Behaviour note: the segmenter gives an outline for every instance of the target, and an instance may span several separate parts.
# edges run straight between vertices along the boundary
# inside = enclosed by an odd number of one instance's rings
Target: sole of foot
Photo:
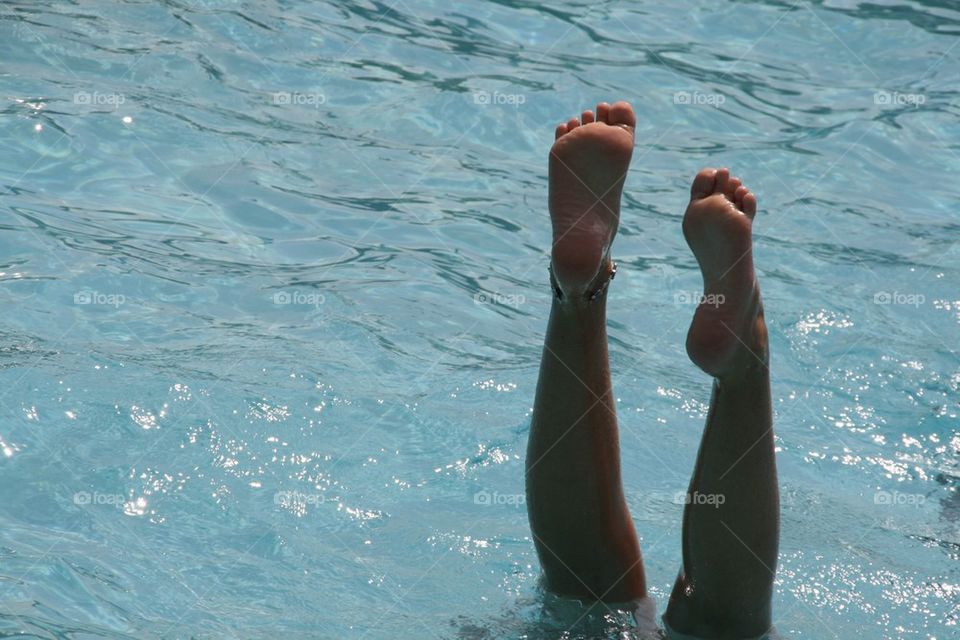
[[[700,170],[691,187],[691,200],[683,219],[683,233],[700,266],[704,284],[704,294],[696,310],[687,336],[686,347],[690,359],[705,372],[719,379],[747,368],[767,365],[767,339],[760,296],[752,258],[752,225],[757,209],[757,200],[753,193],[726,169],[710,169]]]
[[[620,200],[633,149],[636,118],[632,107],[626,102],[620,101],[613,104],[599,103],[595,111],[584,111],[580,116],[556,127],[556,139],[549,156],[549,206],[553,231],[553,239],[551,263],[556,284],[565,300],[585,300],[590,293],[598,290],[611,274],[610,249],[619,224]]]

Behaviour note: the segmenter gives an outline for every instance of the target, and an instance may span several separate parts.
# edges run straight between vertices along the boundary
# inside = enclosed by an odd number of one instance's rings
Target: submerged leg
[[[550,153],[550,212],[553,225],[552,282],[554,293],[541,364],[526,461],[527,502],[532,532],[548,588],[559,594],[591,600],[623,602],[644,596],[646,589],[641,554],[621,485],[618,432],[609,370],[605,312],[607,283],[614,273],[609,250],[618,226],[621,194],[633,147],[634,112],[626,102],[598,105],[596,114],[588,111],[557,128],[557,139]]]
[[[684,233],[698,261],[704,278],[704,295],[687,337],[687,351],[694,363],[715,378],[712,399],[683,517],[683,567],[671,596],[665,620],[675,631],[707,638],[744,638],[760,636],[770,630],[772,589],[778,553],[779,507],[768,363],[767,335],[759,289],[753,269],[751,231],[756,208],[756,198],[724,169],[698,173],[693,185],[691,203],[683,219]]]

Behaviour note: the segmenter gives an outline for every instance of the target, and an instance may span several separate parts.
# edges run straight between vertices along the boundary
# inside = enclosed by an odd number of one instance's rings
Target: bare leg
[[[770,630],[772,589],[778,553],[779,509],[768,364],[767,334],[752,260],[751,230],[757,199],[724,169],[702,171],[694,181],[692,199],[684,219],[684,233],[699,262],[704,278],[704,298],[697,310],[687,338],[687,352],[696,364],[715,378],[711,405],[688,495],[683,524],[683,567],[672,593],[665,620],[677,632],[709,638],[757,638]]]
[[[608,362],[604,287],[613,273],[609,253],[619,220],[620,197],[633,146],[634,112],[626,102],[604,104],[557,128],[557,139],[550,153],[550,211],[553,224],[552,283],[555,293],[549,320],[536,395],[526,462],[527,502],[531,527],[548,588],[557,593],[589,600],[622,602],[642,597],[646,591],[641,554],[621,485],[618,432]]]

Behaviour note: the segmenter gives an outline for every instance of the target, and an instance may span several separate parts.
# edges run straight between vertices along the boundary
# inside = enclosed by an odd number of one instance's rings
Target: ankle
[[[717,381],[724,387],[730,388],[750,383],[759,377],[765,377],[769,375],[769,352],[767,331],[761,309],[751,329],[744,338],[724,371],[716,376]]]
[[[552,263],[549,268],[550,283],[555,302],[567,307],[583,308],[604,303],[610,283],[617,274],[617,264],[608,255],[604,257],[596,276],[584,287],[571,288],[566,290],[561,285],[556,276]]]

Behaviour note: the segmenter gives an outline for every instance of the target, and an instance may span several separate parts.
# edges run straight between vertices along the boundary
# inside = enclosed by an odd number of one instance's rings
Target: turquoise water
[[[0,257],[0,413],[0,636],[49,638],[629,638],[626,616],[591,613],[543,596],[522,500],[523,454],[549,298],[547,279],[546,156],[556,123],[603,99],[628,98],[639,111],[638,140],[616,252],[621,268],[610,299],[611,353],[621,420],[626,488],[661,613],[679,564],[681,504],[703,423],[710,382],[686,359],[682,344],[700,279],[679,227],[689,180],[702,165],[730,165],[760,197],[756,254],[770,329],[784,518],[774,615],[781,635],[793,638],[951,638],[960,625],[960,360],[960,258],[956,176],[960,166],[960,12],[948,1],[696,2],[295,2],[267,1],[64,2],[6,1],[0,5]]]

